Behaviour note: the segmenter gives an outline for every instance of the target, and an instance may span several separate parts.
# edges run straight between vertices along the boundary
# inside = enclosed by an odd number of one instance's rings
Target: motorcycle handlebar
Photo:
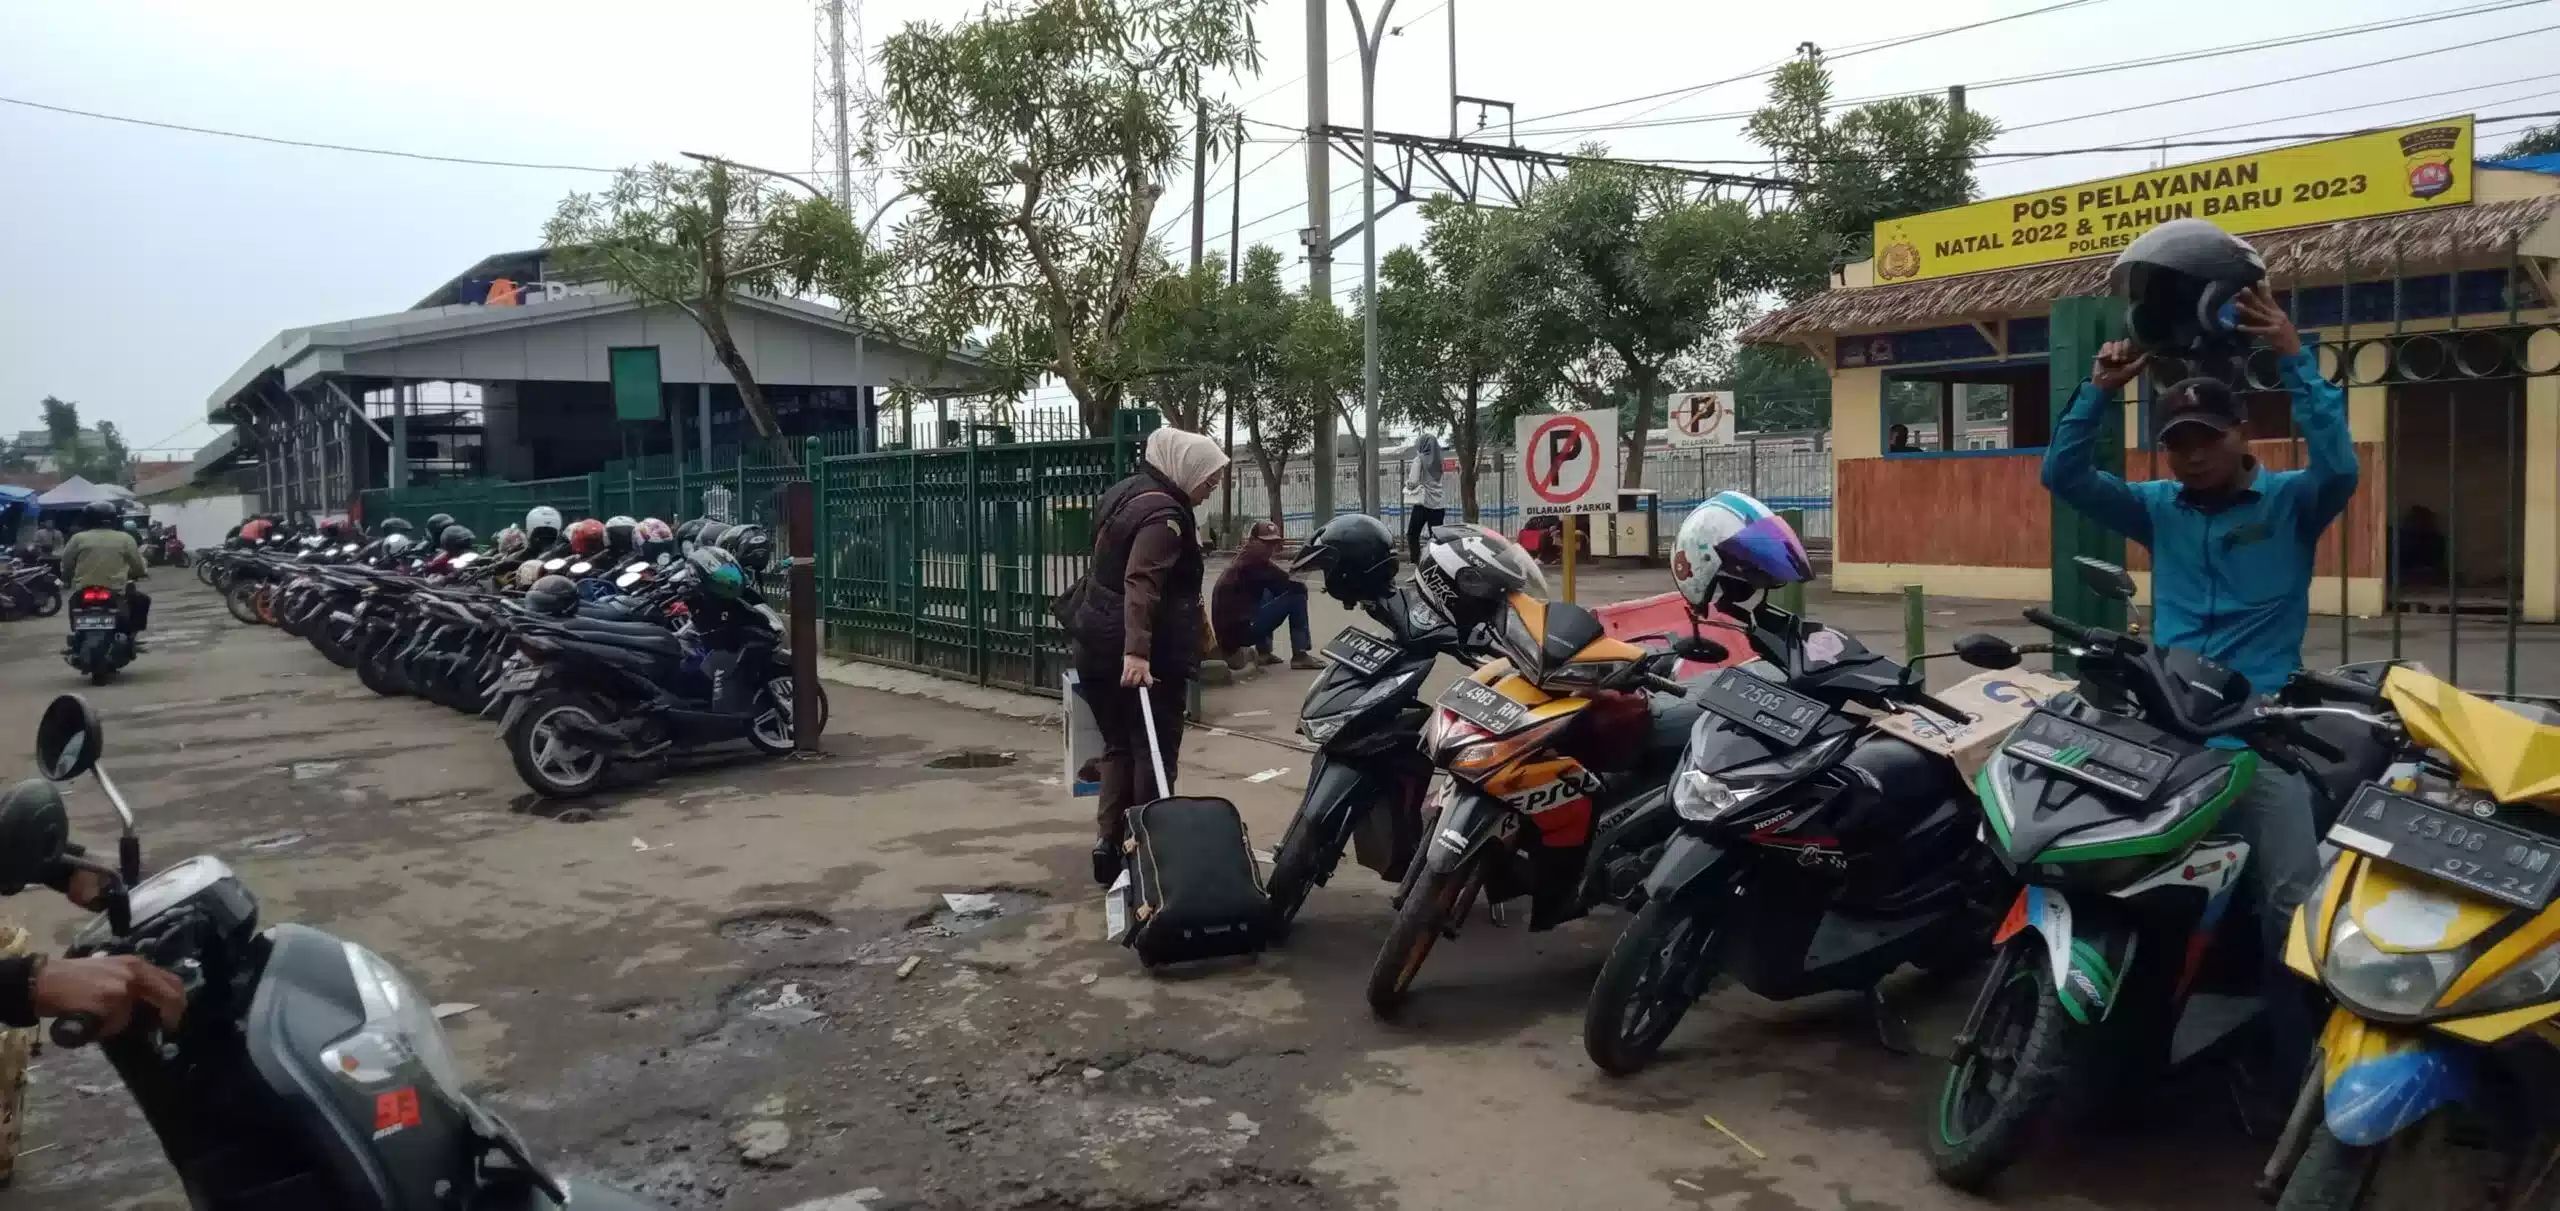
[[[2076,643],[2087,643],[2093,641],[2094,633],[2091,629],[2053,614],[2042,607],[2030,606],[2023,611],[2023,616],[2029,621]]]
[[[2341,676],[2306,669],[2296,672],[2291,679],[2292,684],[2310,688],[2322,697],[2345,700],[2368,706],[2381,706],[2384,698],[2379,686]]]

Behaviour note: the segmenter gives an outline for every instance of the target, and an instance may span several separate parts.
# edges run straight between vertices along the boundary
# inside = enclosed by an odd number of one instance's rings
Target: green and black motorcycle
[[[2033,1126],[2112,1087],[2119,1076],[2167,1071],[2238,1037],[2260,1016],[2261,945],[2245,914],[2228,913],[2250,847],[2215,827],[2270,761],[2317,776],[2295,745],[2335,762],[2349,758],[2252,688],[2246,678],[2194,652],[2156,646],[2138,635],[2080,625],[2033,607],[2024,614],[2060,641],[2020,648],[1983,635],[1961,644],[1970,663],[2009,668],[2026,652],[2063,651],[2077,660],[2081,686],[2025,718],[1976,776],[1987,844],[2024,886],[1995,934],[1993,963],[1956,1040],[1940,1093],[1927,1107],[1926,1137],[1933,1170],[1942,1181],[1965,1190],[1983,1187],[2018,1156]],[[2127,601],[2134,587],[2121,568],[2082,557],[2082,582],[2106,597]]]

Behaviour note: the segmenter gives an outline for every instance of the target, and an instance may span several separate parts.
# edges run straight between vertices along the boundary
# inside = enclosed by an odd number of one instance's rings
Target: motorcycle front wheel
[[[1393,927],[1374,960],[1365,992],[1374,1014],[1383,1019],[1394,1019],[1408,999],[1411,984],[1445,930],[1462,917],[1472,901],[1483,870],[1483,853],[1446,872],[1424,871],[1403,902]],[[1426,860],[1417,854],[1415,862]]]
[[[2323,1124],[2317,1126],[2304,1154],[2288,1178],[2275,1211],[2422,1211],[2507,1205],[2496,1199],[2501,1187],[2514,1188],[2512,1171],[2522,1159],[2499,1150],[2470,1147],[2462,1138],[2483,1133],[2456,1130],[2452,1111],[2440,1111],[2377,1145],[2361,1147],[2343,1143]]]
[[[263,622],[256,601],[257,585],[252,581],[242,580],[235,583],[225,595],[225,605],[234,618],[241,623],[254,625]]]
[[[1925,1136],[1932,1170],[1939,1180],[1957,1189],[1978,1193],[2016,1160],[2037,1126],[2047,1121],[2074,1080],[2080,1028],[2069,1019],[2058,997],[2041,938],[2031,933],[2012,940],[1994,962],[1979,1021],[1970,1043],[1949,1060],[1939,1096],[1928,1103]]]
[[[1614,1076],[1630,1076],[1649,1065],[1690,1007],[1707,991],[1720,966],[1720,896],[1697,896],[1678,901],[1657,899],[1647,903],[1615,942],[1587,1001],[1584,1035],[1586,1053],[1599,1068]]]
[[[32,599],[31,616],[40,618],[53,616],[62,609],[63,600],[61,592],[57,589]]]
[[[1266,895],[1271,909],[1270,937],[1274,944],[1284,940],[1313,888],[1330,874],[1342,856],[1338,850],[1328,852],[1327,839],[1317,835],[1317,830],[1306,826],[1304,821],[1294,819],[1274,854],[1271,872],[1266,884]]]

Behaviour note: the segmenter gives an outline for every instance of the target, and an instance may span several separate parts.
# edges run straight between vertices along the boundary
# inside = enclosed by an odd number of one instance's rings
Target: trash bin
[[[1618,490],[1615,510],[1609,516],[1607,526],[1594,528],[1591,538],[1594,556],[1650,561],[1656,553],[1658,492],[1653,489],[1634,488]]]

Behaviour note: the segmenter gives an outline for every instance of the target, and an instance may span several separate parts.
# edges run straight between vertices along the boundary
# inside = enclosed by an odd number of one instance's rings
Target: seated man
[[[1218,646],[1226,651],[1229,666],[1244,667],[1249,660],[1265,665],[1280,663],[1271,650],[1272,636],[1284,621],[1289,625],[1293,653],[1288,664],[1295,669],[1320,668],[1312,650],[1306,588],[1274,559],[1283,541],[1278,525],[1265,520],[1252,525],[1234,562],[1219,577],[1211,597],[1211,621]]]

